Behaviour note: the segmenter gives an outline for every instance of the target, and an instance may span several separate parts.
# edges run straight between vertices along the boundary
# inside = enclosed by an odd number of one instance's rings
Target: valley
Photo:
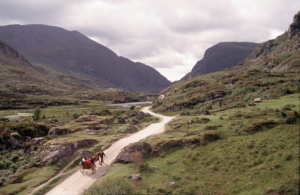
[[[300,94],[300,12],[298,12],[286,32],[276,38],[259,44],[250,42],[221,42],[207,49],[202,60],[198,61],[190,72],[180,80],[172,83],[152,67],[139,62],[134,62],[118,55],[108,48],[94,41],[77,31],[70,31],[57,27],[45,25],[14,25],[0,26],[0,195],[81,194],[85,195],[110,194],[212,194],[220,195],[235,194],[262,194],[266,195],[287,194],[299,194],[299,165]],[[90,158],[103,149],[106,156],[102,167],[96,161],[95,174],[90,170],[79,171],[80,165],[83,156]]]

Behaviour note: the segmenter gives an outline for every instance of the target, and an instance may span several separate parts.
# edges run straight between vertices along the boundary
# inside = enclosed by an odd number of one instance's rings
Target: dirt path
[[[97,170],[95,174],[91,174],[88,169],[83,175],[79,170],[73,174],[57,186],[47,193],[47,195],[79,195],[83,193],[84,189],[88,189],[93,183],[105,173],[109,166],[117,156],[122,148],[126,146],[131,143],[136,142],[149,136],[149,135],[162,133],[165,129],[164,127],[166,123],[176,117],[168,117],[156,114],[148,110],[151,107],[146,107],[141,111],[150,113],[153,115],[158,116],[162,118],[161,122],[149,125],[147,128],[129,136],[121,139],[114,143],[111,147],[104,151],[106,155],[106,157],[104,160],[106,164],[104,166],[100,166],[97,163]]]

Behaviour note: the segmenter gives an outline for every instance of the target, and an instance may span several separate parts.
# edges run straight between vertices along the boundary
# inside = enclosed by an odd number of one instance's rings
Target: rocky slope
[[[300,66],[300,11],[293,17],[293,23],[289,27],[288,31],[283,34],[272,40],[269,40],[259,45],[244,61],[239,63],[236,67],[234,67],[235,70],[246,71],[254,68],[259,70],[270,71],[279,71],[290,70],[295,71],[299,70]]]
[[[96,88],[109,88],[107,87],[120,88],[135,91],[159,91],[167,87],[171,84],[167,79],[154,69],[144,64],[133,62],[123,57],[118,56],[112,51],[104,46],[93,41],[77,31],[68,31],[61,28],[43,25],[11,25],[0,27],[0,39],[17,49],[23,55],[33,64],[43,69],[43,74],[60,81],[68,84],[72,84],[83,87]],[[85,82],[77,82],[83,79]]]
[[[188,79],[190,75],[207,74],[213,72],[220,71],[233,66],[237,65],[237,63],[244,60],[247,56],[251,54],[258,44],[254,43],[246,42],[221,42],[207,49],[202,60],[198,61],[193,68],[192,71],[183,77],[182,80],[186,80]]]

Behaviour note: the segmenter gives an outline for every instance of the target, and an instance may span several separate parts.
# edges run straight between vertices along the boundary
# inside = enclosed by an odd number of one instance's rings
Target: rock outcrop
[[[77,152],[73,153],[80,148],[82,148],[90,146],[90,145],[98,143],[96,140],[92,139],[71,139],[71,137],[69,141],[63,141],[67,138],[62,138],[61,143],[62,144],[58,143],[58,145],[54,145],[46,146],[40,149],[38,152],[37,156],[44,157],[42,161],[44,163],[46,163],[52,159],[54,159],[59,160],[67,157],[71,157],[73,159],[79,156],[84,153]],[[87,156],[89,156],[89,153],[87,153]]]
[[[116,162],[126,163],[131,162],[130,158],[130,154],[133,152],[141,152],[143,156],[151,152],[151,145],[146,142],[137,142],[135,143],[129,144],[128,146],[124,147],[117,157],[115,161]]]
[[[18,133],[14,132],[16,133],[11,133],[8,139],[7,140],[8,143],[10,144],[11,148],[16,149],[14,148],[21,147],[23,144],[22,138]]]
[[[141,180],[141,178],[139,174],[134,175],[134,173],[131,178],[132,181],[136,181]]]
[[[75,120],[65,125],[57,127],[51,128],[49,132],[49,135],[63,135],[76,132],[76,131],[89,130],[99,130],[99,132],[108,130],[108,124],[112,124],[113,123],[115,118],[110,116],[87,115],[82,115],[84,116],[81,116]]]

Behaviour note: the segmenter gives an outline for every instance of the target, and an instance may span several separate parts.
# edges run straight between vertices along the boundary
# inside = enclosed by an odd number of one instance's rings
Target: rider
[[[85,161],[88,159],[85,155],[82,159],[82,162],[81,160],[80,164],[84,164],[84,160]]]
[[[82,162],[90,165],[92,164],[92,163],[92,158],[84,161]]]

